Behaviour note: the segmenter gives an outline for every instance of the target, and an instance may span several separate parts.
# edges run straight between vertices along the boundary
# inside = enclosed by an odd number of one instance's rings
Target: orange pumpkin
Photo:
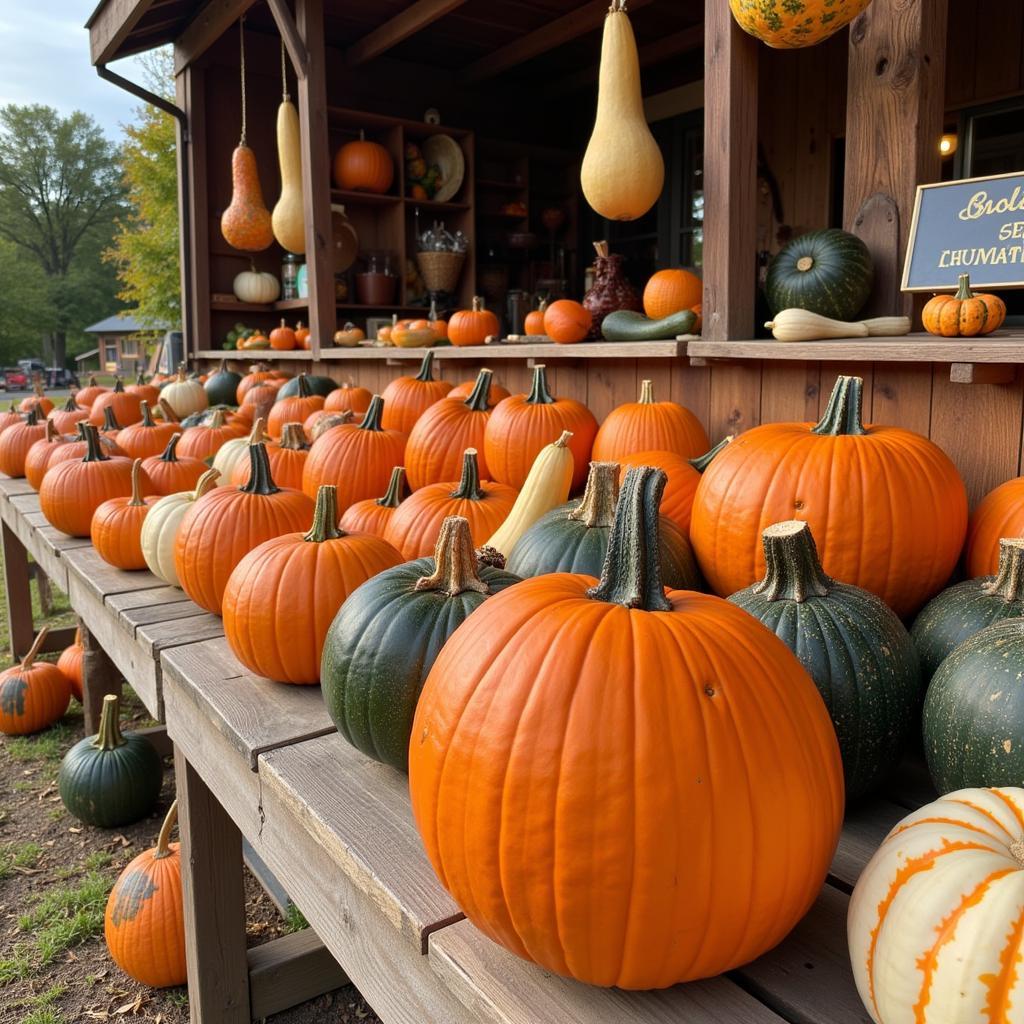
[[[296,347],[305,350],[311,350],[311,333],[309,328],[300,320],[296,324],[295,331]]]
[[[492,379],[487,396],[487,404],[492,407],[505,398],[510,396],[509,390]],[[465,399],[471,394],[476,384],[476,379],[461,382],[450,390],[444,397]]]
[[[265,541],[245,556],[230,575],[224,597],[224,627],[226,640],[239,661],[256,674],[283,683],[314,685],[319,682],[322,650],[330,624],[350,593],[373,576],[402,562],[401,556],[390,544],[372,534],[350,533],[338,528],[337,488],[326,484],[319,489],[311,528],[306,532],[288,533]],[[287,607],[289,627],[281,630],[274,608]]]
[[[130,459],[145,459],[163,452],[170,438],[180,431],[178,425],[172,422],[158,422],[153,419],[148,401],[144,398],[141,403],[142,419],[136,424],[121,429],[117,435],[117,442],[119,446]]]
[[[113,566],[125,570],[141,570],[147,567],[141,544],[141,533],[144,520],[150,506],[158,500],[158,496],[143,497],[140,482],[142,474],[142,460],[137,458],[133,461],[131,469],[131,493],[129,497],[112,498],[102,503],[93,514],[91,525],[91,537],[93,545],[100,557]]]
[[[388,192],[392,185],[394,174],[394,163],[390,154],[382,145],[365,139],[365,132],[360,131],[360,138],[349,142],[340,147],[335,157],[333,170],[335,182],[339,188],[381,194]]]
[[[586,480],[593,442],[598,428],[596,419],[586,406],[572,399],[553,397],[548,388],[545,365],[536,365],[530,393],[510,396],[496,406],[486,431],[484,446],[487,465],[493,478],[521,490],[537,455],[545,446],[558,440],[564,430],[573,432],[568,444],[574,459],[573,492],[582,487]]]
[[[752,960],[780,942],[814,903],[832,859],[843,816],[843,775],[834,728],[813,682],[785,644],[741,609],[710,595],[663,589],[659,560],[658,505],[663,474],[646,467],[630,471],[622,489],[602,579],[560,573],[528,579],[486,600],[445,643],[419,695],[409,750],[409,785],[413,814],[437,876],[473,924],[503,947],[551,971],[597,985],[646,990],[716,975]]]
[[[81,703],[83,699],[83,667],[85,650],[80,627],[76,629],[74,640],[60,655],[56,664],[59,669],[68,681],[72,695]]]
[[[544,313],[544,333],[557,343],[576,343],[585,340],[590,331],[592,323],[592,314],[581,304],[569,299],[561,299],[550,304]]]
[[[455,346],[483,345],[488,337],[500,335],[499,323],[495,314],[486,309],[483,297],[477,296],[472,299],[471,309],[457,311],[451,316],[448,327],[448,339]]]
[[[239,413],[247,419],[250,423],[259,418],[266,419],[277,399],[278,389],[267,382],[261,382],[254,385],[247,390],[239,408]]]
[[[960,274],[959,286],[955,295],[935,295],[926,304],[922,312],[922,322],[925,330],[932,334],[947,337],[984,335],[993,332],[1005,321],[1006,307],[1002,299],[995,295],[983,293],[973,293],[970,288],[969,274]]]
[[[48,418],[54,425],[59,434],[73,434],[77,423],[88,418],[88,410],[81,408],[72,396],[69,396],[63,406],[50,412]],[[0,417],[0,430],[3,429],[2,417]]]
[[[77,423],[78,438],[63,445],[54,445],[46,465],[47,472],[60,462],[78,460],[82,459],[88,451],[85,429],[86,425],[85,420]],[[102,451],[109,456],[125,456],[123,451],[116,442],[101,434],[97,434],[97,440]]]
[[[373,394],[366,388],[352,385],[349,381],[339,387],[330,392],[324,401],[323,408],[325,412],[339,412],[350,411],[359,416],[363,416],[369,407]],[[385,398],[385,409],[387,401]]]
[[[105,910],[104,931],[108,951],[119,968],[139,983],[154,988],[182,985],[187,981],[184,916],[179,844],[169,842],[177,817],[177,801],[171,805],[160,831],[156,847],[139,854],[125,867],[112,888]]]
[[[25,456],[24,467],[24,476],[32,488],[38,491],[53,454],[57,447],[70,443],[70,438],[58,433],[51,419],[46,419],[45,424],[45,433],[43,437],[33,442]]]
[[[10,403],[8,411],[0,413],[0,432],[13,425],[24,421],[24,417],[17,410],[16,404],[13,399]]]
[[[22,400],[19,407],[21,412],[26,413],[35,408],[41,419],[47,417],[54,408],[53,402],[45,396],[41,383],[35,382],[33,389],[33,394]]]
[[[599,461],[619,461],[638,451],[653,450],[671,451],[687,458],[694,457],[706,451],[710,444],[706,431],[697,417],[688,409],[672,401],[655,402],[652,381],[643,380],[638,401],[623,404],[614,409],[600,426],[594,440],[592,458]]]
[[[761,579],[765,570],[761,534],[768,525],[790,519],[806,520],[818,541],[823,570],[833,578],[872,591],[902,617],[911,615],[946,583],[958,559],[968,522],[965,487],[949,457],[928,439],[901,428],[861,424],[862,380],[840,375],[820,423],[768,423],[745,432],[717,456],[701,477],[693,507],[691,538],[702,569],[714,592],[727,596]]]
[[[344,326],[335,332],[334,337],[334,344],[343,347],[355,347],[366,338],[365,332],[361,328],[350,322],[346,322]]]
[[[968,577],[976,577],[996,574],[998,570],[1001,538],[1024,537],[1024,477],[1017,477],[1003,483],[987,494],[975,509],[970,518],[965,547],[965,564]]]
[[[524,333],[529,336],[545,336],[544,315],[548,305],[547,301],[542,299],[539,304],[537,309],[531,311],[526,315],[524,323]]]
[[[684,310],[692,310],[694,306],[702,302],[703,285],[701,279],[690,271],[678,268],[657,271],[647,282],[643,295],[644,314],[653,319],[660,319]]]
[[[310,448],[301,424],[294,422],[285,424],[282,429],[280,441],[267,443],[267,454],[272,476],[279,486],[287,488],[301,490],[303,472]],[[248,478],[250,470],[247,459],[239,459],[231,471],[228,482],[236,486],[242,486]]]
[[[236,424],[227,424],[222,409],[216,409],[206,423],[185,429],[178,447],[178,454],[183,457],[205,460],[212,458],[226,441],[243,436],[246,432],[244,428]]]
[[[43,627],[22,662],[0,673],[0,733],[7,735],[26,735],[48,728],[63,716],[70,703],[71,689],[69,681],[57,666],[49,662],[36,660],[48,633],[48,627]]]
[[[275,350],[286,351],[296,349],[297,341],[295,331],[288,327],[285,320],[281,319],[279,326],[273,329],[270,333],[269,337],[270,347]]]
[[[281,387],[285,380],[263,363],[254,363],[249,373],[243,376],[236,389],[236,401],[238,405],[242,405],[248,391],[258,384],[264,383],[274,387]]]
[[[135,383],[127,386],[125,390],[138,395],[140,399],[147,401],[151,407],[155,407],[159,401],[160,395],[160,389],[155,384],[146,382],[144,374],[140,371],[137,376]]]
[[[350,533],[366,533],[385,538],[387,526],[408,491],[406,484],[404,467],[397,466],[393,468],[387,491],[382,497],[364,499],[351,504],[341,517],[340,524],[341,528]]]
[[[449,482],[429,485],[416,491],[400,505],[391,517],[386,529],[385,539],[400,551],[405,561],[428,556],[435,549],[443,521],[449,516],[462,516],[468,521],[474,547],[481,547],[507,518],[518,496],[518,491],[501,483],[480,480],[476,449],[465,450],[461,480],[456,483]]]
[[[486,404],[493,372],[485,367],[479,373],[473,392],[465,399],[442,398],[429,407],[418,419],[409,436],[405,464],[410,485],[414,491],[426,485],[456,479],[460,474],[465,450],[471,447],[482,453],[484,446],[484,433],[492,413]],[[487,480],[493,476],[487,465],[486,458],[478,458],[480,475]]]
[[[151,493],[155,495],[168,495],[195,489],[199,480],[209,467],[204,461],[189,457],[180,457],[177,450],[182,434],[176,431],[170,437],[164,450],[161,454],[148,457],[142,461],[142,470],[150,481]]]
[[[109,391],[110,388],[98,384],[95,376],[91,376],[86,387],[78,390],[73,396],[77,404],[83,409],[90,410],[93,403],[98,396]]]
[[[428,350],[424,355],[418,373],[414,376],[401,376],[389,382],[382,393],[384,404],[383,424],[388,428],[410,433],[421,415],[437,401],[449,395],[449,387],[446,382],[434,379],[432,372],[434,353]]]
[[[120,427],[128,426],[139,422],[142,418],[141,399],[138,395],[125,391],[122,380],[118,377],[113,389],[100,394],[93,402],[90,408],[89,422],[98,427],[102,427],[106,421],[105,410],[109,408]]]
[[[33,408],[23,420],[8,427],[0,433],[0,472],[11,478],[19,478],[25,476],[25,462],[29,451],[34,443],[46,436],[46,425]]]
[[[176,573],[183,590],[196,604],[215,614],[221,614],[224,593],[231,573],[245,555],[261,543],[282,534],[303,529],[313,513],[313,501],[300,491],[279,488],[273,480],[264,443],[260,442],[249,446],[250,477],[243,487],[223,486],[209,491],[193,504],[181,521],[175,540],[174,560]]]
[[[304,373],[300,373],[298,379],[298,389],[295,395],[277,400],[271,408],[267,421],[267,430],[273,437],[280,437],[284,424],[295,422],[302,424],[311,414],[324,408],[325,400],[322,395],[314,394],[308,383],[308,379]]]

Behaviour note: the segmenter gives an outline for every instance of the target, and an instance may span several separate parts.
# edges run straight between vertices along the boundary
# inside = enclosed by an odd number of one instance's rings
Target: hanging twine
[[[244,23],[245,17],[244,15],[239,18],[240,34],[240,68],[241,90],[241,131],[240,146],[246,146],[246,70],[245,55],[244,32]]]
[[[282,102],[289,102],[290,98],[288,90],[286,67],[286,62],[285,45],[282,37],[281,44],[281,63],[282,85]]]

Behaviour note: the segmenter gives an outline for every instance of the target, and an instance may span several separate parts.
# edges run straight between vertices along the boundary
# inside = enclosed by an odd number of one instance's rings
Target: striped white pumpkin
[[[867,865],[854,890],[848,917],[848,938],[854,976],[862,1000],[876,1024],[1024,1024],[1024,788],[956,790],[906,817],[893,829]]]

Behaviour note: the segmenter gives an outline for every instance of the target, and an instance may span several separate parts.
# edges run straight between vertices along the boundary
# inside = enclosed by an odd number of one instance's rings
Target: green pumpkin
[[[929,602],[918,615],[910,633],[920,657],[924,679],[930,679],[943,661],[961,642],[995,622],[1024,615],[1024,538],[1004,539],[1000,540],[1000,556],[998,574],[966,580],[943,591]]]
[[[416,704],[425,679],[444,643],[464,620],[491,595],[520,581],[508,571],[477,563],[466,518],[452,516],[443,522],[434,558],[421,558],[382,572],[355,590],[342,606],[328,631],[322,656],[321,681],[326,706],[340,733],[354,746],[372,758],[406,772],[409,740]]]
[[[832,228],[804,234],[784,246],[769,265],[765,283],[766,297],[773,314],[789,308],[802,308],[833,319],[848,321],[854,319],[867,301],[873,283],[873,266],[870,254],[864,242],[856,236],[839,229]]]
[[[222,360],[217,371],[211,374],[203,385],[210,406],[235,405],[238,386],[242,378],[240,374],[226,369],[226,361]]]
[[[310,394],[322,396],[326,398],[330,393],[338,388],[339,384],[331,378],[306,374],[305,382],[309,389]],[[300,375],[289,379],[278,391],[278,398],[296,397],[300,395]]]
[[[963,788],[1021,786],[1024,775],[1024,618],[1013,618],[995,622],[962,642],[940,665],[929,686],[924,704],[923,725],[925,755],[932,780],[940,795]]]
[[[104,700],[98,734],[80,741],[67,752],[59,769],[58,785],[61,798],[68,811],[85,824],[108,828],[123,826],[139,821],[151,812],[158,799],[162,785],[163,767],[161,759],[152,745],[144,736],[130,733],[122,734],[119,723],[120,705],[116,695],[107,695]]]
[[[607,553],[619,490],[619,464],[612,462],[591,462],[582,501],[564,504],[548,512],[524,533],[510,553],[507,569],[522,579],[552,573],[580,573],[600,578]],[[660,552],[664,585],[674,590],[695,590],[701,586],[701,577],[688,539],[673,522],[661,515],[659,525]]]
[[[900,620],[882,601],[868,591],[832,580],[822,569],[810,529],[805,522],[789,521],[770,526],[762,533],[767,573],[762,581],[731,596],[728,600],[744,609],[782,639],[802,663],[822,695],[836,731],[843,763],[848,798],[864,795],[897,764],[915,722],[921,694],[920,668],[914,645]]]

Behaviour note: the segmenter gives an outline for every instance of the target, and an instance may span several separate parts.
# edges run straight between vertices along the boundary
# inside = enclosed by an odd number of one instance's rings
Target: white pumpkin
[[[178,370],[177,378],[164,386],[160,393],[161,402],[166,402],[178,419],[182,419],[194,413],[204,411],[208,406],[208,399],[205,389],[200,381],[188,378],[183,367]]]
[[[281,288],[278,278],[271,273],[257,271],[254,266],[251,270],[239,273],[234,279],[232,287],[235,295],[243,303],[265,304],[278,300]]]
[[[1018,964],[1024,932],[1024,788],[957,790],[913,812],[896,825],[864,869],[852,896],[848,918],[848,938],[854,976],[861,997],[875,1024],[975,1024],[985,1021],[1024,1024],[1024,976]]]
[[[200,479],[195,490],[176,493],[162,497],[151,506],[145,518],[141,534],[141,545],[146,564],[152,573],[171,586],[180,586],[175,567],[174,552],[176,535],[182,519],[195,501],[214,488],[219,474],[216,469],[210,468]]]
[[[266,432],[266,419],[258,418],[249,434],[243,437],[231,439],[222,444],[214,456],[212,462],[212,467],[220,472],[220,477],[216,485],[225,486],[230,484],[236,467],[241,463],[249,461],[249,448],[251,444],[271,440]]]

